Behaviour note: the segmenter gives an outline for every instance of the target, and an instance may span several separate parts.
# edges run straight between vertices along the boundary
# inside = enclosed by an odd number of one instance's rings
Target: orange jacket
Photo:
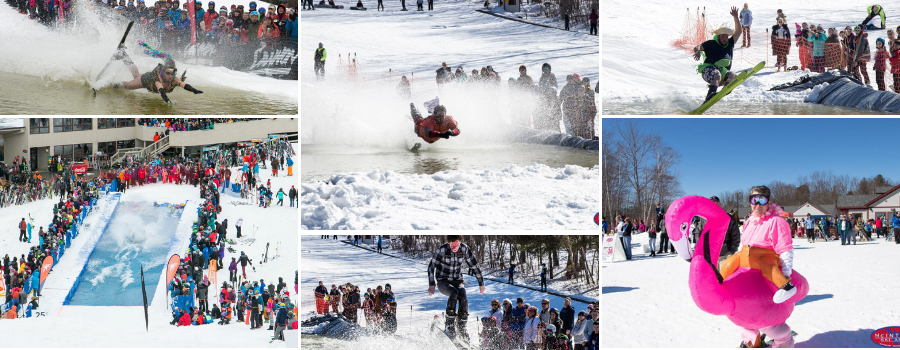
[[[438,136],[434,136],[433,133],[439,134],[448,131],[452,131],[454,136],[459,136],[458,124],[451,116],[446,115],[442,124],[437,124],[432,115],[422,120],[417,126],[417,134],[424,140],[429,143],[433,143],[437,141],[442,137]]]

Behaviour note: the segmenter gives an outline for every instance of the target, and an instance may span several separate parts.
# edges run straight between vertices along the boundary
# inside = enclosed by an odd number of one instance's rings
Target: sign
[[[625,256],[624,249],[620,240],[614,235],[604,235],[603,237],[604,243],[603,241],[602,261],[605,263],[610,263],[614,262],[618,260],[625,260]]]
[[[877,330],[872,333],[871,337],[872,341],[879,345],[887,347],[900,347],[900,326],[895,326],[891,327],[885,327]]]
[[[54,263],[54,261],[52,257],[48,256],[44,260],[41,266],[40,283],[42,285],[43,285],[45,280],[51,269]]]
[[[180,263],[180,256],[177,254],[173,254],[170,258],[167,264],[166,277],[166,285],[171,282],[177,272],[178,267]]]
[[[87,172],[87,164],[81,163],[76,163],[72,164],[71,169],[74,173],[78,174],[82,174]]]
[[[5,298],[6,296],[6,283],[5,285],[4,277],[5,273],[0,273],[0,298]],[[0,315],[1,314],[4,312],[0,311]]]

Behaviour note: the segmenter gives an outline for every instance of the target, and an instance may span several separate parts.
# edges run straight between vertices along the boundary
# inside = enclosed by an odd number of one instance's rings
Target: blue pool
[[[183,211],[172,209],[165,205],[157,206],[153,203],[141,202],[119,202],[106,228],[88,260],[69,305],[106,306],[143,306],[140,278],[140,269],[143,264],[148,299],[150,303],[161,273],[168,258],[170,244]]]

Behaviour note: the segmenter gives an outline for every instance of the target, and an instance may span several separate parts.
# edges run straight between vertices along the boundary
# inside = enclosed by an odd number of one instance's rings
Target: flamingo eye
[[[688,224],[685,222],[686,223],[682,223],[680,229],[682,233],[686,233],[688,228]]]

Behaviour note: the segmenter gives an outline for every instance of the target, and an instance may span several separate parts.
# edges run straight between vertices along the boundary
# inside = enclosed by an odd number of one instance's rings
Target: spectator
[[[325,72],[324,67],[325,61],[327,57],[327,53],[321,42],[320,42],[315,52],[314,58],[315,62],[315,70],[317,79],[321,80],[324,79]]]
[[[589,18],[590,18],[590,34],[593,35],[599,35],[598,28],[598,23],[599,17],[598,13],[596,9],[592,9],[592,11]]]
[[[520,75],[516,82],[517,86],[524,89],[530,89],[532,85],[534,85],[533,79],[528,75],[527,76],[527,71],[525,65],[520,65],[519,70]]]
[[[539,79],[539,87],[549,87],[558,88],[556,76],[551,72],[551,67],[549,63],[544,63],[542,66],[542,73]]]
[[[879,91],[886,91],[884,75],[886,68],[886,61],[888,57],[888,53],[885,47],[885,40],[882,38],[876,38],[876,49],[874,69],[876,73],[876,83]],[[880,238],[880,220],[876,220],[876,223],[878,234],[877,234]]]
[[[747,33],[743,37],[743,42],[742,47],[751,47],[751,35],[750,28],[753,20],[752,13],[748,8],[748,4],[745,3],[739,15],[743,33]]]

